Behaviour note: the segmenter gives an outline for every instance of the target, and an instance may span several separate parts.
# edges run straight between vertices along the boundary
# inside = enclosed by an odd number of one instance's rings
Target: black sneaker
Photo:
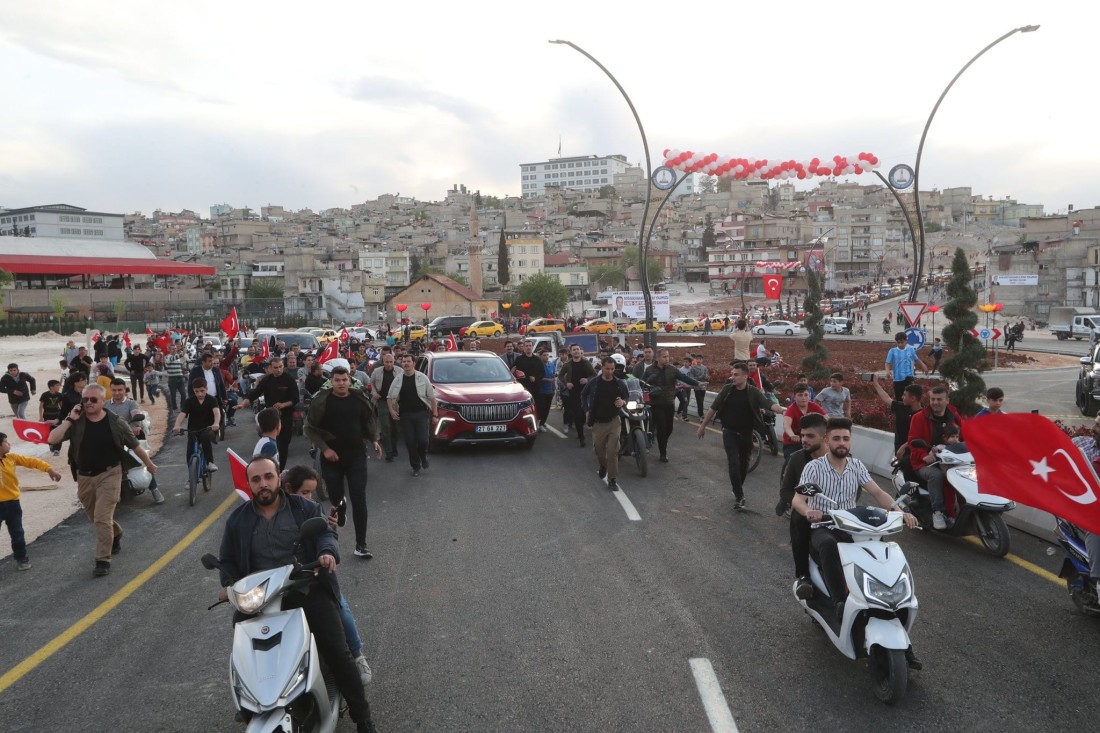
[[[607,474],[607,470],[605,466],[599,466],[597,473],[599,478],[601,479],[605,478]]]
[[[579,440],[579,447],[583,448],[586,447],[586,443],[584,439],[583,438]]]
[[[357,544],[354,551],[354,555],[357,557],[363,558],[368,560],[374,557],[370,551],[365,545]]]
[[[421,460],[421,465],[422,469],[426,469],[429,468],[429,462],[425,455]]]
[[[93,572],[94,577],[103,577],[109,574],[111,570],[111,563],[106,561],[96,561],[95,568]]]
[[[607,484],[609,491],[618,491],[619,487],[616,479],[609,479]]]
[[[787,512],[789,508],[788,504],[784,501],[780,500],[777,504],[775,508],[775,513],[777,517],[783,516]]]
[[[664,463],[668,463],[669,461],[668,457],[663,455],[658,458],[659,462]]]
[[[385,462],[389,463],[393,463],[394,457],[395,456],[387,454],[385,457]]]
[[[746,511],[746,501],[744,497],[736,498],[735,497],[734,508],[737,512],[742,512]]]
[[[414,477],[418,477],[421,475],[420,470],[419,468],[416,468],[412,469],[412,476]]]
[[[909,669],[918,671],[923,669],[923,663],[917,656],[911,646],[905,651],[905,656],[907,663]]]
[[[796,579],[794,587],[794,592],[797,598],[801,600],[809,600],[813,594],[813,587],[809,579],[805,576],[801,576]]]
[[[112,545],[112,555],[118,555],[121,551],[121,535],[114,537]]]
[[[347,509],[346,501],[342,501],[336,506],[337,512],[337,523],[339,527],[345,526]]]

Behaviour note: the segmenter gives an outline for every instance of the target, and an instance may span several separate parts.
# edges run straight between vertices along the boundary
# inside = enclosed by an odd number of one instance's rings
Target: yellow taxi
[[[465,336],[486,337],[496,337],[503,336],[505,331],[503,325],[494,321],[478,321],[467,327],[464,334]]]
[[[610,334],[616,333],[616,327],[613,322],[603,319],[593,319],[583,323],[575,328],[575,332],[587,333]]]
[[[321,332],[314,334],[320,344],[324,345],[334,340],[338,340],[339,336],[339,331],[332,329],[314,329]]]
[[[709,316],[712,330],[721,330],[725,329],[730,318],[727,316],[720,313]],[[699,318],[697,322],[697,330],[704,330],[704,318]]]
[[[559,332],[563,335],[566,331],[565,323],[562,319],[545,318],[533,319],[528,323],[524,332],[526,334]]]
[[[638,319],[629,324],[623,329],[625,333],[636,334],[650,332],[658,332],[664,329],[664,324],[658,320],[654,319],[652,328],[647,329],[645,323],[645,319]]]
[[[687,317],[681,317],[670,320],[671,330],[675,332],[693,332],[698,330],[698,323],[695,318]]]
[[[409,340],[422,340],[427,338],[427,328],[422,325],[410,325],[408,326],[403,326],[398,330],[394,332],[394,334],[398,341],[403,340],[403,330],[407,328],[409,333]]]

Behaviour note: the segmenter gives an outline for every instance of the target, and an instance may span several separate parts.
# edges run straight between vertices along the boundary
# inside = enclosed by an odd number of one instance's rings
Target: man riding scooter
[[[948,424],[956,424],[960,430],[960,440],[964,439],[962,428],[963,419],[956,409],[948,403],[948,389],[943,386],[937,386],[932,388],[929,394],[929,406],[916,413],[911,420],[909,433],[910,461],[920,478],[925,482],[928,489],[933,515],[933,527],[938,530],[948,529],[945,508],[944,489],[946,474],[939,465],[934,465],[937,461],[937,456],[927,447],[944,444],[943,429]]]
[[[1100,469],[1100,444],[1100,416],[1098,416],[1091,427],[1091,435],[1074,438],[1072,442],[1080,449],[1082,453],[1096,468]],[[1100,597],[1100,535],[1081,530],[1088,554],[1090,574],[1090,580],[1095,583],[1097,593]]]

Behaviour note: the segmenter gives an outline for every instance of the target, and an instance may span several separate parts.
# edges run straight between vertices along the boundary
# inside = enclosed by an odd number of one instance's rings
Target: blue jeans
[[[353,658],[361,655],[363,643],[349,605],[345,596],[341,593],[340,600],[340,615],[349,650]]]
[[[6,523],[11,537],[11,545],[15,561],[22,561],[27,559],[26,543],[22,521],[23,514],[20,501],[17,499],[0,502],[0,524]]]
[[[744,499],[743,485],[747,475],[752,443],[751,436],[743,436],[735,431],[724,427],[722,431],[723,445],[727,456],[728,470],[732,491],[737,499]]]
[[[339,460],[335,462],[329,461],[322,456],[320,460],[321,473],[330,502],[336,507],[348,495],[354,525],[356,545],[364,545],[367,530],[368,512],[366,494],[367,472],[365,448],[361,447],[357,450],[338,450]]]

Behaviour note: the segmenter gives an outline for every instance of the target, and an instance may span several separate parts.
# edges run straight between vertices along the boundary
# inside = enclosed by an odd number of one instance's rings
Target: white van
[[[828,316],[822,319],[822,323],[825,333],[846,333],[848,328],[848,319],[843,317]]]

